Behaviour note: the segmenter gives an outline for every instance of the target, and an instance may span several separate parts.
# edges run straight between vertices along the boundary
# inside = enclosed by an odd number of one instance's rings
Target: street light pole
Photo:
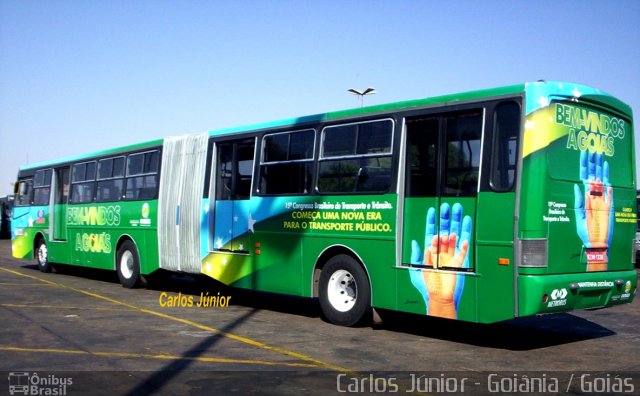
[[[375,94],[376,93],[374,88],[369,87],[363,91],[361,91],[351,88],[347,91],[355,95],[359,96],[361,107],[363,107],[364,100],[364,96],[367,95]]]

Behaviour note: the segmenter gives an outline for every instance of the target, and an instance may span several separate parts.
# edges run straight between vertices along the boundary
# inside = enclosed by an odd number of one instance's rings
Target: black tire
[[[128,240],[123,242],[117,252],[116,263],[116,267],[120,283],[126,288],[134,288],[139,284],[141,279],[140,272],[140,261],[136,246],[132,241]]]
[[[322,311],[328,321],[337,325],[348,326],[353,326],[360,323],[371,310],[371,290],[368,278],[362,266],[349,255],[339,255],[330,259],[322,270],[319,287],[319,298]]]
[[[41,271],[45,273],[49,273],[52,271],[53,267],[49,261],[48,255],[48,251],[46,243],[44,238],[40,237],[37,242],[34,254],[35,256],[38,267]]]

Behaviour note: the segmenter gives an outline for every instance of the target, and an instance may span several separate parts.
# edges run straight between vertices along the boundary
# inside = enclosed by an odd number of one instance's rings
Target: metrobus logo
[[[552,300],[564,299],[567,295],[568,294],[566,289],[564,288],[560,289],[555,289],[552,291],[551,296]]]
[[[548,304],[548,308],[549,307],[563,306],[567,304],[567,302],[566,298],[568,294],[566,287],[561,289],[554,289],[550,295],[551,299]]]

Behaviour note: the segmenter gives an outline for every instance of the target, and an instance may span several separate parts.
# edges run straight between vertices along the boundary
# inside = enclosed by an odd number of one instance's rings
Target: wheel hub
[[[128,279],[133,275],[133,266],[134,268],[133,256],[131,252],[127,250],[123,253],[121,258],[120,261],[120,269],[123,276]]]
[[[353,308],[357,299],[357,285],[353,276],[351,273],[345,270],[338,270],[332,274],[328,282],[327,293],[328,299],[333,308],[341,312],[346,312]]]

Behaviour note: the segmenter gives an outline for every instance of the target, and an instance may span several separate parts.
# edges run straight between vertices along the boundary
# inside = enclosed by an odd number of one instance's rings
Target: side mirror
[[[24,196],[29,194],[29,183],[28,183],[24,181],[19,181],[14,184],[14,194],[17,196]]]

